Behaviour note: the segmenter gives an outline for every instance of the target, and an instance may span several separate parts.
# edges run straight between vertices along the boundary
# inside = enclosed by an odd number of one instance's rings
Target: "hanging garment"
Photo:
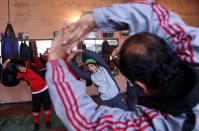
[[[33,61],[34,57],[34,53],[32,43],[30,41],[28,49],[29,53],[29,57],[30,61]],[[36,56],[36,58],[37,58],[37,57]]]
[[[33,50],[31,44],[28,45],[30,46],[27,45],[25,41],[23,41],[20,46],[20,60],[24,62],[27,61],[32,61],[33,59]]]
[[[110,62],[109,56],[110,58],[110,53],[109,48],[110,48],[109,44],[107,40],[104,40],[102,44],[102,58],[107,62],[108,66]]]
[[[29,41],[29,48],[31,45],[33,52],[33,57],[36,58],[38,57],[38,54],[36,41],[32,40],[33,41]]]
[[[20,46],[20,60],[23,61],[28,61],[29,59],[28,47],[25,41],[22,41],[21,45]]]

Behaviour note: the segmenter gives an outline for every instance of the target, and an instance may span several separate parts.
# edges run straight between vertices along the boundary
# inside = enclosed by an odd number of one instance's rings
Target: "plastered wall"
[[[53,39],[53,32],[57,30],[64,19],[71,22],[77,18],[81,15],[82,11],[90,11],[94,8],[102,6],[107,6],[113,3],[124,3],[129,2],[134,0],[75,0],[77,1],[71,0],[10,0],[10,8],[11,22],[14,28],[15,33],[22,32],[28,32],[30,39]],[[164,6],[172,11],[176,13],[184,20],[186,24],[197,27],[199,27],[199,0],[154,0],[158,3]],[[4,86],[0,84],[0,103],[6,103],[27,101],[31,101],[31,93],[30,88],[28,88],[25,82],[21,82],[18,86],[10,88]],[[4,32],[6,25],[8,21],[8,15],[7,0],[0,0],[0,32]],[[116,78],[123,91],[125,91],[126,84],[123,76],[117,76]],[[97,94],[96,88],[89,87],[86,91],[90,94]],[[124,39],[119,39],[119,44],[123,43]],[[116,33],[115,37],[120,38],[118,33]]]
[[[11,22],[13,26],[16,33],[19,32],[28,32],[29,34],[29,38],[32,39],[52,39],[53,37],[53,32],[59,29],[59,27],[64,20],[71,22],[75,20],[81,16],[83,10],[84,11],[91,11],[93,8],[103,6],[103,5],[107,6],[112,4],[113,3],[123,3],[128,1],[126,0],[10,0],[10,10]],[[4,32],[6,24],[8,21],[8,13],[7,0],[1,0],[0,9],[0,32]]]
[[[95,8],[98,7],[111,5],[113,3],[126,3],[134,0],[74,0],[18,0],[10,0],[10,10],[11,22],[14,28],[15,32],[29,32],[29,39],[53,39],[53,32],[57,30],[64,19],[70,22],[78,19],[81,15],[82,11],[90,11]],[[154,0],[159,4],[163,5],[179,15],[188,24],[194,26],[199,27],[199,17],[198,13],[199,9],[199,0]],[[1,0],[0,9],[0,32],[4,32],[6,25],[8,21],[8,0]]]
[[[156,0],[157,3],[162,5],[164,6],[175,13],[184,20],[186,24],[197,27],[199,27],[199,0]]]

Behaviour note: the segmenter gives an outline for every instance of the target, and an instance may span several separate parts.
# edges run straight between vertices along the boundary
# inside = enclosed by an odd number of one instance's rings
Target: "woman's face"
[[[19,72],[26,72],[26,67],[20,66],[18,68]]]
[[[93,73],[98,71],[98,69],[97,65],[92,64],[88,64],[87,67],[90,72],[94,72]]]

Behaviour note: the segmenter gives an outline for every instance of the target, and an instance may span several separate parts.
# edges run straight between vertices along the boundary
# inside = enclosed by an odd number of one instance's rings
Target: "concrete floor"
[[[31,102],[27,102],[25,103],[19,103],[13,104],[0,105],[0,121],[1,119],[0,126],[0,131],[32,131],[34,128],[32,112],[32,106]],[[51,111],[51,116],[50,120],[51,120],[52,127],[51,129],[47,129],[45,125],[44,119],[43,110],[41,110],[39,120],[40,127],[40,131],[67,131],[62,123],[56,115],[52,106]],[[99,104],[99,99],[97,98],[93,98],[95,102]]]

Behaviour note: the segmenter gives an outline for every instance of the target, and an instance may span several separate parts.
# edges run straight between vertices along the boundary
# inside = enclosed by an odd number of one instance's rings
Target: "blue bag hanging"
[[[18,39],[16,37],[13,29],[11,24],[9,23],[8,23],[6,28],[5,33],[2,34],[1,45],[2,62],[5,63],[3,62],[9,58],[14,59],[19,59],[18,43]]]
[[[19,59],[18,42],[11,24],[9,23],[8,23],[6,28],[5,33],[2,34],[1,45],[2,62],[3,63],[8,59],[15,59],[19,60]],[[9,87],[16,86],[19,82],[20,81],[16,79],[16,73],[10,72],[10,70],[8,69],[16,70],[15,64],[9,63],[4,71],[4,69],[2,69],[1,76],[1,80],[3,85]]]
[[[8,1],[8,23],[6,27],[5,33],[1,34],[2,36],[1,43],[1,47],[2,63],[3,63],[8,59],[19,59],[18,42],[18,41],[15,35],[14,31],[10,22],[10,15],[9,0]],[[19,82],[20,81],[16,79],[17,74],[16,71],[16,64],[12,63],[8,63],[5,69],[2,69],[1,74],[1,80],[2,84],[8,87],[11,87],[17,85]],[[15,72],[12,72],[13,71]]]

